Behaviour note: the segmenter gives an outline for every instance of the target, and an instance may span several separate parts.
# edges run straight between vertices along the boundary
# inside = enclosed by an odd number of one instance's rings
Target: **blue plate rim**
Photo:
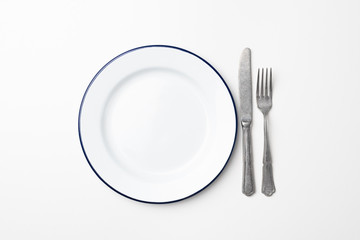
[[[124,52],[118,55],[112,59],[107,63],[98,71],[89,84],[86,89],[83,95],[80,106],[79,110],[78,119],[78,133],[81,147],[84,155],[90,167],[97,177],[108,187],[117,193],[127,198],[138,202],[152,204],[166,204],[178,202],[192,197],[201,192],[211,185],[220,175],[223,171],[227,165],[231,157],[236,143],[237,137],[238,126],[236,105],[235,104],[234,99],[228,86],[223,78],[217,70],[208,62],[204,59],[198,55],[188,50],[179,47],[168,45],[160,45],[146,45],[134,48]],[[192,55],[196,57],[202,61],[206,64],[219,76],[226,88],[231,98],[233,104],[235,116],[235,132],[233,144],[232,148],[228,157],[223,167],[213,180],[211,181],[201,189],[183,198],[178,199],[170,201],[160,202],[155,202],[142,200],[134,198],[123,193],[114,188],[109,184],[97,173],[95,169],[92,165],[86,153],[83,144],[80,127],[81,129],[80,122],[82,109],[85,98],[89,89],[100,73],[110,64],[117,59],[131,52],[146,48],[151,48],[156,47],[170,48],[182,51]]]

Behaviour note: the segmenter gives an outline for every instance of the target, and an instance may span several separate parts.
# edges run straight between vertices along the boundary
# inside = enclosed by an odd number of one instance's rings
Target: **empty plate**
[[[98,72],[89,85],[82,100],[79,116],[79,135],[84,154],[94,172],[106,185],[118,193],[134,200],[151,203],[168,203],[184,199],[197,193],[214,181],[224,168],[231,154],[235,142],[237,126],[235,106],[229,89],[220,75],[210,64],[200,57],[186,50],[171,46],[153,45],[133,49],[121,54],[109,62]]]

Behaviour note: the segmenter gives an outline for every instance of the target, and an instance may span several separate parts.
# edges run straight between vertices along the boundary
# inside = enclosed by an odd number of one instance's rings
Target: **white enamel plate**
[[[186,50],[171,46],[155,45],[133,49],[118,56],[105,65],[96,75],[85,92],[80,108],[79,119],[79,136],[84,153],[91,167],[99,178],[109,187],[120,194],[135,200],[151,203],[168,203],[184,199],[197,193],[214,181],[224,168],[231,154],[235,142],[237,126],[235,106],[230,92],[224,81],[217,71],[202,58]]]

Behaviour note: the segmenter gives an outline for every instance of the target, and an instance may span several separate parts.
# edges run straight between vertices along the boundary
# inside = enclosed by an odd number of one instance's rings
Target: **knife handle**
[[[242,190],[245,195],[250,196],[255,192],[255,187],[253,173],[252,156],[251,135],[251,122],[241,122],[242,126],[243,144],[243,186]]]

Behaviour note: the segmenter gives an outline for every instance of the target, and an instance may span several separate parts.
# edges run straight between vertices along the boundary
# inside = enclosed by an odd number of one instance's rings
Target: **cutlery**
[[[272,160],[269,143],[268,134],[268,114],[271,109],[272,105],[272,67],[268,72],[268,67],[265,72],[262,67],[262,70],[258,69],[256,94],[257,105],[260,110],[264,116],[264,144],[263,167],[262,192],[267,196],[271,196],[275,191],[275,187],[273,177]],[[264,71],[266,76],[264,78]]]
[[[251,66],[251,51],[249,48],[245,48],[242,53],[240,63],[239,72],[240,94],[240,118],[242,130],[243,146],[243,182],[242,191],[245,195],[250,196],[254,193],[255,189],[253,173],[252,158],[251,132],[252,114],[252,89]]]

